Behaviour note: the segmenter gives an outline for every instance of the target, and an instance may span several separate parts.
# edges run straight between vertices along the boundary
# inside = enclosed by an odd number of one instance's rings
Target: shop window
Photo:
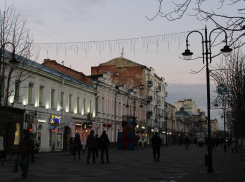
[[[14,141],[14,145],[18,145],[20,140],[20,123],[16,123],[16,128]]]
[[[34,85],[33,83],[29,83],[28,90],[28,103],[32,103],[32,101],[33,97],[32,99]]]
[[[64,107],[63,105],[64,101],[64,92],[61,92],[60,101],[60,105],[63,109]]]
[[[19,87],[20,81],[19,80],[15,80],[15,95],[14,99],[15,101],[19,101]]]
[[[69,94],[69,112],[73,111],[72,110],[72,107],[71,109],[72,105],[72,96],[73,95]]]
[[[80,113],[80,105],[79,102],[80,104],[80,99],[81,98],[77,97],[77,113]]]
[[[43,91],[44,87],[42,86],[40,86],[39,89],[39,106],[43,106]]]
[[[51,108],[54,108],[54,100],[55,90],[51,89]]]

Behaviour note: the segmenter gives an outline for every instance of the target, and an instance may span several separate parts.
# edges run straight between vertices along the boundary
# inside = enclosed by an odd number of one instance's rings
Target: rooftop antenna
[[[124,46],[122,49],[121,58],[123,58],[124,50]]]

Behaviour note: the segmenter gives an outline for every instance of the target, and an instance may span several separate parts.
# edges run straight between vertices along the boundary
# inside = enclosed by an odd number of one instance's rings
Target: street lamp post
[[[210,64],[212,60],[211,53],[211,34],[216,30],[222,30],[225,34],[225,42],[226,44],[223,49],[220,50],[223,54],[225,57],[229,56],[232,50],[227,44],[227,34],[225,30],[221,28],[216,28],[211,31],[209,35],[209,39],[208,40],[207,28],[205,25],[205,41],[201,32],[196,30],[191,32],[187,35],[186,42],[186,48],[187,48],[183,54],[182,52],[184,59],[189,60],[191,59],[193,53],[188,49],[189,44],[188,43],[188,38],[190,34],[196,32],[200,34],[202,38],[202,45],[203,63],[204,63],[206,57],[206,74],[207,94],[207,103],[208,123],[208,153],[207,164],[208,166],[207,173],[214,172],[212,164],[212,156],[211,139],[210,120],[210,86],[209,67],[209,62]],[[204,50],[204,45],[205,47],[205,53]]]

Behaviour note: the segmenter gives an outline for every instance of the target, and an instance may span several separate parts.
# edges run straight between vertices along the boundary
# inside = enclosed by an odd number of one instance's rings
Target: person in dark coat
[[[91,164],[90,163],[89,161],[90,157],[92,151],[93,159],[93,163],[96,163],[95,158],[95,149],[97,148],[97,144],[96,139],[94,135],[94,131],[92,130],[91,129],[90,134],[87,138],[87,143],[86,141],[88,149],[87,164]]]
[[[97,146],[95,150],[96,158],[98,158],[98,154],[99,144],[100,142],[99,141],[98,134],[95,135],[96,139]]]
[[[77,133],[76,132],[74,140],[72,144],[73,145],[73,149],[74,161],[76,161],[76,151],[78,151],[78,156],[80,161],[81,160],[80,157],[80,150],[82,145],[81,144],[80,135]]]
[[[110,163],[109,159],[108,150],[108,145],[110,142],[106,133],[106,131],[103,131],[102,135],[100,136],[100,140],[101,156],[101,163],[104,164],[104,159],[103,157],[105,151],[107,162],[108,163]]]
[[[24,178],[28,177],[27,176],[27,175],[29,164],[30,157],[31,153],[35,146],[34,147],[34,142],[29,136],[29,131],[25,129],[23,131],[23,138],[20,140],[18,148],[18,153],[17,157],[19,160],[19,164],[22,171],[23,172],[21,176]]]
[[[189,141],[190,141],[188,137],[186,136],[184,140],[186,150],[187,148],[188,150]]]
[[[157,154],[157,160],[159,163],[160,159],[159,161],[160,157],[160,146],[162,142],[162,139],[158,136],[158,132],[155,132],[155,134],[151,139],[153,150],[154,163],[155,161],[156,163],[156,152]]]
[[[70,139],[70,152],[72,156],[73,154],[73,140],[74,140],[72,136]]]

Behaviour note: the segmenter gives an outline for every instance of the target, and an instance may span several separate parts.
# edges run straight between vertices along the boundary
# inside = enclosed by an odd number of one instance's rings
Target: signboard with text
[[[204,131],[201,131],[197,132],[197,142],[200,143],[204,143],[205,141],[205,135]]]

